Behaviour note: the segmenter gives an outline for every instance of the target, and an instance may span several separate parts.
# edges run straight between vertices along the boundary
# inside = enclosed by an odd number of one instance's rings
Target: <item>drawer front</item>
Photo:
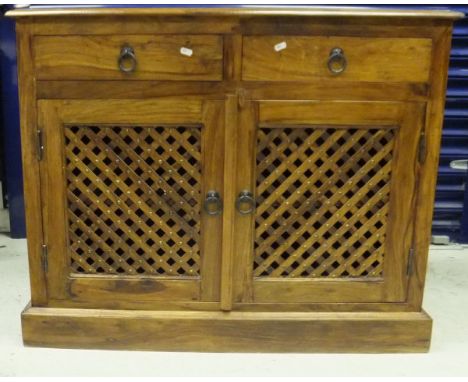
[[[248,36],[243,39],[243,79],[247,81],[311,81],[321,77],[336,80],[362,81],[373,82],[425,82],[429,81],[432,44],[431,39],[415,38],[372,38],[348,37],[262,36]],[[335,49],[335,56],[330,57]],[[333,74],[332,69],[338,72]]]
[[[222,61],[223,55],[222,38],[218,36],[180,35],[173,36],[135,35],[120,35],[118,36],[36,36],[34,42],[34,55],[37,78],[41,80],[58,79],[91,80],[192,80],[200,80],[217,81],[222,80]]]

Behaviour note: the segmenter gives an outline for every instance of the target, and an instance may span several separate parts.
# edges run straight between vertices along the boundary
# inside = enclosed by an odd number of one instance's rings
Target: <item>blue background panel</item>
[[[21,238],[25,237],[25,224],[21,154],[19,123],[18,96],[17,76],[16,53],[16,46],[15,25],[14,20],[3,17],[0,13],[0,81],[1,85],[0,104],[0,121],[3,139],[3,158],[2,162],[4,166],[5,183],[8,200],[7,199],[10,216],[10,224],[11,236],[14,238]],[[2,11],[5,11],[7,7],[4,6]]]
[[[468,19],[465,18],[457,22],[454,27],[450,62],[446,104],[442,142],[436,193],[436,198],[433,225],[433,234],[448,235],[452,241],[468,243],[468,191],[466,186],[468,178],[467,171],[450,167],[451,161],[468,159]],[[468,13],[468,6],[447,6],[447,8],[465,13]]]

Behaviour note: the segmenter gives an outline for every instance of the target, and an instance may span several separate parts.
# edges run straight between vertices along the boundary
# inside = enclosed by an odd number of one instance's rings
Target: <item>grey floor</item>
[[[430,265],[424,306],[434,319],[433,339],[430,354],[353,355],[299,354],[280,355],[276,354],[212,354],[70,350],[27,348],[22,345],[20,326],[20,312],[29,300],[29,289],[25,240],[13,240],[0,233],[0,376],[246,376],[464,376],[468,376],[468,247],[457,246],[443,247],[432,247],[430,255]]]

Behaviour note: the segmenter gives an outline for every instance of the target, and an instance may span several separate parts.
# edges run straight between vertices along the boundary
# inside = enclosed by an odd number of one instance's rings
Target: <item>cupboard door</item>
[[[239,146],[237,191],[239,195],[235,237],[237,250],[235,302],[279,303],[376,302],[396,302],[406,300],[406,272],[412,237],[412,211],[415,200],[418,144],[424,121],[425,108],[423,104],[390,102],[280,101],[250,102],[240,113],[240,137],[251,137],[248,143]],[[252,212],[252,201],[248,197],[249,191],[255,200],[255,208]]]
[[[222,101],[158,100],[130,100],[114,101],[94,100],[90,101],[39,101],[40,122],[45,150],[41,166],[41,176],[44,205],[44,235],[48,250],[48,285],[50,302],[58,305],[79,304],[86,306],[134,308],[153,308],[158,302],[173,303],[219,301],[219,274],[221,235],[221,215],[215,210],[220,207],[215,199],[222,199],[223,133],[224,109]],[[204,209],[205,197],[211,191],[217,192],[208,205],[209,215]]]

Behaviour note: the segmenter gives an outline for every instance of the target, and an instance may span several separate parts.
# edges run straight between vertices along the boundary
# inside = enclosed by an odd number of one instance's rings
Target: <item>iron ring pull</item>
[[[336,75],[340,74],[345,71],[345,70],[347,66],[347,60],[344,53],[343,49],[339,48],[333,48],[330,53],[327,64],[329,70],[332,74]]]
[[[210,190],[209,192],[208,190],[204,203],[204,209],[207,214],[212,216],[219,215],[221,214],[222,210],[222,201],[218,192],[216,191]]]
[[[252,213],[255,209],[255,200],[252,193],[248,190],[244,190],[240,192],[236,201],[236,208],[239,213],[243,215],[246,215]],[[246,209],[244,209],[241,207],[246,204],[250,207]]]
[[[124,45],[121,49],[120,54],[118,60],[118,65],[120,70],[125,73],[131,73],[135,71],[137,65],[137,61],[136,56],[134,49],[130,46],[128,45]]]

